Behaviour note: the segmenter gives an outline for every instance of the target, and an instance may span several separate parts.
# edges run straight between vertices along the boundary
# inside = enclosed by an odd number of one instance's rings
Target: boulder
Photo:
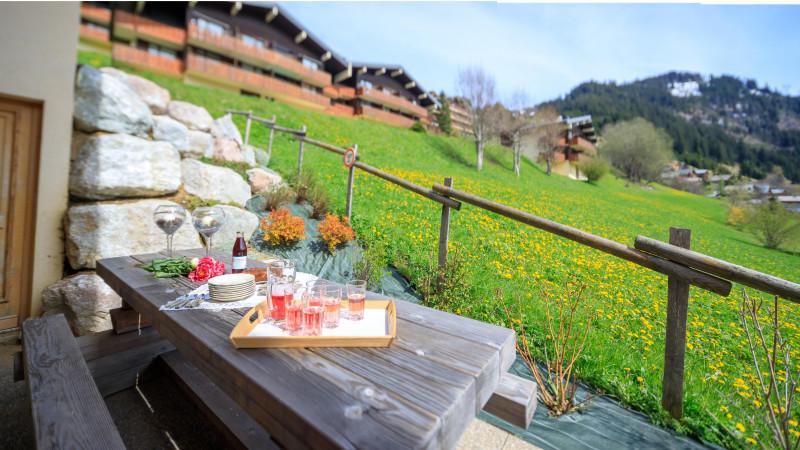
[[[78,70],[75,83],[73,116],[75,129],[87,132],[104,131],[129,134],[143,137],[147,137],[152,126],[152,114],[148,106],[123,82],[111,75],[102,73],[98,69],[88,65],[82,65]]]
[[[211,128],[211,133],[214,138],[234,140],[240,145],[244,145],[242,137],[238,129],[234,123],[231,114],[226,114],[226,115],[215,120]]]
[[[42,293],[44,316],[64,313],[75,335],[79,336],[111,329],[112,325],[109,310],[121,307],[121,298],[94,272],[82,272],[66,278],[45,288]]]
[[[243,145],[241,151],[242,159],[252,167],[256,166],[257,164],[256,160],[255,153],[256,148],[252,146],[248,145]]]
[[[148,197],[165,195],[177,192],[181,184],[180,155],[172,144],[165,142],[150,141],[124,134],[98,134],[90,137],[84,146],[80,149],[73,166],[70,178],[70,194],[80,198],[98,200],[122,197]]]
[[[224,203],[235,203],[243,206],[251,196],[250,186],[240,175],[230,169],[207,164],[191,159],[184,159],[181,163],[182,178],[186,192],[206,200],[217,200]]]
[[[257,165],[261,166],[265,168],[269,166],[270,156],[265,150],[254,147],[253,146],[254,154]]]
[[[225,222],[219,231],[212,236],[212,247],[222,247],[230,249],[236,238],[236,233],[240,231],[244,232],[245,239],[249,239],[259,226],[259,219],[257,215],[247,210],[232,206],[226,205],[219,205],[223,210],[225,214]]]
[[[181,101],[170,101],[167,107],[167,112],[169,116],[182,123],[192,130],[196,130],[205,132],[209,132],[214,121],[212,117],[205,108]]]
[[[71,139],[70,152],[70,161],[74,161],[77,156],[79,151],[86,143],[92,134],[82,132],[77,130],[73,130]]]
[[[148,106],[153,114],[162,115],[167,113],[167,106],[171,99],[169,91],[161,87],[155,83],[139,76],[127,73],[115,68],[109,67],[104,67],[99,70],[104,73],[115,77],[127,84],[130,89],[137,94],[142,101]]]
[[[247,171],[250,187],[253,194],[258,194],[263,193],[269,190],[273,187],[277,187],[281,185],[282,181],[282,177],[274,171],[268,171],[261,168],[252,168]]]
[[[67,255],[72,269],[95,269],[95,260],[105,258],[136,254],[163,252],[166,248],[166,236],[162,230],[157,227],[153,219],[153,213],[158,205],[175,203],[163,200],[143,200],[122,204],[112,204],[104,203],[73,206],[68,209],[66,221]],[[173,236],[173,249],[202,248],[201,238],[192,225],[190,216],[187,211],[185,223]]]
[[[153,135],[153,139],[170,142],[178,150],[182,158],[191,158],[198,159],[204,157],[211,157],[213,150],[213,139],[210,134],[199,131],[191,130],[180,122],[168,116],[154,116]]]
[[[220,161],[239,162],[245,162],[241,149],[238,143],[229,139],[225,139],[215,138],[213,146],[213,158]]]

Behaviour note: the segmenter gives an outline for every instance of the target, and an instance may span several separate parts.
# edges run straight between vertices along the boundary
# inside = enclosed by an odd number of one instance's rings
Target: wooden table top
[[[199,286],[185,278],[157,279],[140,267],[155,258],[164,258],[163,253],[102,259],[97,262],[97,273],[131,306],[145,318],[187,358],[212,380],[270,433],[276,441],[288,448],[420,448],[453,447],[478,412],[482,409],[515,358],[515,336],[510,330],[403,301],[395,301],[397,313],[397,336],[390,348],[235,349],[229,340],[229,334],[245,313],[247,309],[215,311],[206,310],[158,311],[161,305]],[[174,256],[205,256],[205,250],[174,251]],[[230,254],[212,251],[212,256],[224,262],[229,271]],[[265,267],[263,263],[250,260],[247,267]],[[369,293],[366,299],[382,299],[387,297]]]

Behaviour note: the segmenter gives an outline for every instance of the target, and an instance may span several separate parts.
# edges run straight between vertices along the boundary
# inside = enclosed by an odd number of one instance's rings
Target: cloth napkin
[[[251,308],[267,299],[265,296],[254,295],[245,299],[231,302],[217,302],[208,299],[209,291],[208,284],[205,283],[189,293],[176,298],[174,302],[184,299],[190,296],[203,296],[207,299],[196,306],[190,307],[177,307],[168,306],[172,301],[162,306],[158,309],[166,311],[191,310],[219,310],[245,308]],[[302,286],[309,281],[318,280],[317,276],[308,273],[296,272],[295,286]]]

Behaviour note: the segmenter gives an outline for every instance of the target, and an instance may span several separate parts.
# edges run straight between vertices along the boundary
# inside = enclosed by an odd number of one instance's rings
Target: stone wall
[[[71,269],[79,272],[45,288],[42,294],[44,315],[65,313],[76,336],[111,328],[109,310],[120,306],[121,300],[94,272],[96,260],[103,258],[164,251],[166,244],[165,234],[153,223],[153,212],[159,204],[174,204],[164,198],[176,194],[181,187],[189,194],[208,200],[244,205],[256,192],[282,181],[256,165],[254,149],[243,144],[241,135],[229,114],[214,120],[205,108],[185,102],[171,100],[170,93],[149,80],[112,68],[97,69],[90,66],[80,66],[76,72],[69,191],[71,201],[64,219],[67,258]],[[244,231],[246,236],[252,235],[258,225],[258,217],[247,210],[233,206],[223,206],[227,220],[223,227],[214,237],[214,242],[222,243],[234,239],[236,231]],[[188,210],[184,224],[174,235],[173,249],[202,248],[201,236],[193,228]],[[249,183],[233,170],[200,162],[201,157],[248,163],[252,168],[248,171]]]

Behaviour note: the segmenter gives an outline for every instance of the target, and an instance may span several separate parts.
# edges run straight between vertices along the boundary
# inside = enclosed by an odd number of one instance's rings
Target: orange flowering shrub
[[[273,209],[266,218],[261,219],[260,225],[265,233],[263,240],[273,245],[289,244],[305,238],[305,227],[304,220],[300,217],[294,217],[286,208],[278,208],[277,210]]]
[[[337,215],[326,214],[326,218],[318,225],[317,230],[320,234],[320,239],[327,245],[330,252],[334,254],[334,249],[340,244],[345,243],[354,239],[354,234],[353,230],[348,224],[348,219],[344,217],[341,221]]]

